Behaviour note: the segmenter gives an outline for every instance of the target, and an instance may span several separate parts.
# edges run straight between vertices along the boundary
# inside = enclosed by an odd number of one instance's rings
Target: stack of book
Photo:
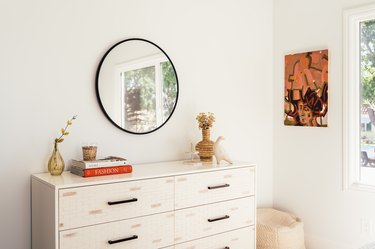
[[[108,158],[110,159],[103,159],[92,161],[72,160],[71,173],[77,175],[84,177],[88,177],[108,175],[118,174],[131,173],[132,171],[132,166],[128,163],[126,159]]]

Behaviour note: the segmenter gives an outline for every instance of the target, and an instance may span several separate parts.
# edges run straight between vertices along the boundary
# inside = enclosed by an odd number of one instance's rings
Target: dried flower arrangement
[[[58,149],[58,144],[64,141],[63,137],[69,135],[69,133],[67,130],[70,125],[72,125],[73,120],[75,120],[77,116],[76,115],[71,118],[71,119],[67,121],[65,128],[61,128],[61,133],[60,137],[54,139],[54,148],[52,154],[49,159],[48,164],[48,170],[50,174],[56,176],[61,175],[64,170],[65,166],[64,160],[63,159]]]
[[[214,122],[215,122],[215,118],[213,113],[209,112],[207,114],[205,113],[199,113],[196,118],[197,122],[198,120],[199,128],[205,130],[211,128]]]
[[[65,128],[61,128],[61,133],[60,137],[56,138],[55,139],[55,143],[60,143],[64,141],[64,138],[62,137],[69,135],[69,132],[67,132],[68,127],[71,125],[72,125],[73,119],[74,121],[77,117],[77,115],[74,115],[71,119],[67,121]]]

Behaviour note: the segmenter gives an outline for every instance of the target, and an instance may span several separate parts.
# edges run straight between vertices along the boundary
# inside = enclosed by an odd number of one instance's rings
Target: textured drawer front
[[[147,180],[118,183],[93,186],[59,190],[59,229],[63,230],[101,223],[136,217],[146,215],[169,211],[173,211],[173,202],[174,180],[173,177],[162,178]]]
[[[175,211],[175,242],[179,243],[228,231],[252,225],[254,225],[254,197],[248,197],[239,199],[208,205]]]
[[[227,248],[234,249],[255,249],[255,239],[254,226],[249,227],[220,234],[201,239],[199,239],[189,242],[176,245],[174,249],[223,249]]]
[[[64,231],[60,232],[60,249],[101,249],[112,248],[151,249],[156,249],[168,246],[173,245],[173,232],[174,222],[173,212],[161,214],[115,222]],[[109,244],[110,240],[113,244]],[[124,240],[126,241],[119,242],[119,241]]]
[[[254,195],[254,177],[255,175],[253,166],[247,168],[243,168],[231,170],[224,170],[206,173],[178,176],[175,179],[175,208],[178,209],[216,202],[221,201]]]

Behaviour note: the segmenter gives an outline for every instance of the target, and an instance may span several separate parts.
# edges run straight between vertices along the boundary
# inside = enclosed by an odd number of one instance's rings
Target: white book
[[[91,161],[87,161],[75,160],[73,159],[71,165],[83,169],[99,168],[106,167],[110,167],[128,165],[127,160],[107,160],[107,159]]]

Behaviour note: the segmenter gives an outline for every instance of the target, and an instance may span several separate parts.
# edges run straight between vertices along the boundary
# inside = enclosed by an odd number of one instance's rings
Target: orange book
[[[71,173],[81,176],[86,177],[109,175],[119,174],[130,173],[132,172],[132,166],[130,165],[120,165],[122,166],[107,167],[101,168],[83,169],[78,167],[72,166],[71,169]]]

